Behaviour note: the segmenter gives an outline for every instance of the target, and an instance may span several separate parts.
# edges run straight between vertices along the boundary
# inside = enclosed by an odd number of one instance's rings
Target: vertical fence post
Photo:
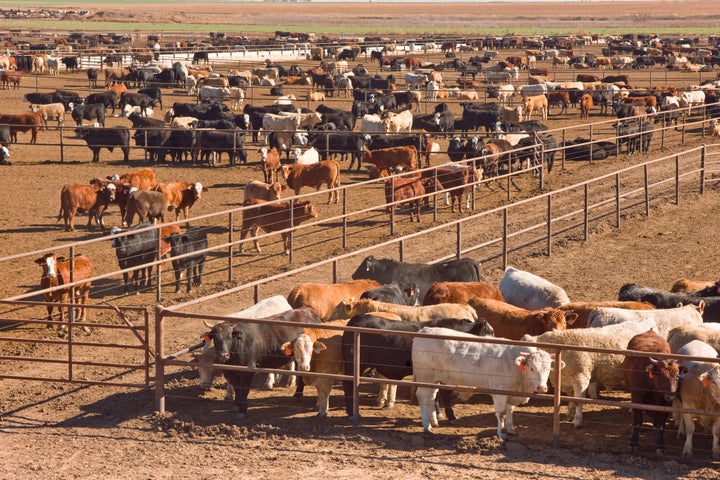
[[[234,212],[230,211],[228,215],[228,244],[229,242],[228,251],[228,282],[232,281],[233,275],[233,238]]]
[[[644,166],[644,183],[645,205],[645,215],[649,217],[649,205],[650,201],[649,194],[649,173],[648,166],[646,163]]]
[[[706,147],[704,143],[702,146],[700,162],[700,195],[705,193],[706,169]]]
[[[399,261],[404,261],[404,251],[405,241],[401,239],[398,245],[399,249]]]
[[[587,241],[589,237],[589,184],[586,182],[584,185],[584,228],[583,235],[584,241]]]
[[[164,317],[162,313],[163,308],[160,304],[155,307],[155,333],[156,355],[155,375],[156,379],[155,394],[156,406],[156,410],[161,413],[165,413],[164,368]]]
[[[291,228],[288,233],[289,237],[289,263],[292,264],[294,260],[294,228]],[[292,227],[294,224],[294,216],[295,200],[291,198],[290,203],[290,213],[289,217],[290,221],[289,223]]]
[[[462,222],[458,222],[456,225],[456,259],[460,259],[461,258],[462,248]]]
[[[503,235],[502,246],[503,270],[507,268],[508,262],[508,211],[507,207],[503,209]]]
[[[353,344],[354,348],[353,349],[353,416],[355,419],[359,419],[359,400],[360,394],[359,390],[360,378],[360,334],[354,331]]]
[[[162,293],[161,290],[162,284],[161,280],[162,268],[162,264],[158,264],[156,268],[156,275],[157,279],[156,286],[156,300],[158,303],[161,302]],[[161,260],[162,238],[161,231],[158,226],[156,229],[157,236],[156,253],[154,260]],[[151,274],[149,280],[151,280],[152,276]]]
[[[343,188],[341,191],[342,195],[342,210],[343,214],[342,229],[342,239],[343,249],[347,249],[348,222],[347,207],[347,188]]]
[[[679,172],[680,166],[680,159],[679,155],[675,155],[675,200],[677,206],[680,202],[680,171]]]
[[[615,214],[616,218],[616,228],[620,229],[620,175],[616,173],[615,178],[615,187],[616,191],[615,194],[616,210]]]
[[[73,327],[75,322],[75,296],[77,287],[73,286],[70,288],[68,319],[68,323],[67,327],[68,335],[68,381],[73,381],[73,337],[74,331]],[[76,277],[75,272],[75,247],[71,245],[69,254],[70,258],[70,283],[74,282]]]
[[[64,125],[60,125],[59,128],[59,139],[60,155],[60,159],[61,163],[64,163],[64,146],[63,133]]]
[[[546,225],[547,243],[547,255],[551,257],[552,233],[552,195],[548,193],[547,200],[547,221]]]
[[[554,363],[555,361],[555,368],[553,372],[554,376],[553,383],[556,387],[553,394],[553,449],[560,449],[560,405],[561,389],[556,386],[561,386],[561,368],[558,368],[562,361],[561,349],[559,347],[555,353]]]

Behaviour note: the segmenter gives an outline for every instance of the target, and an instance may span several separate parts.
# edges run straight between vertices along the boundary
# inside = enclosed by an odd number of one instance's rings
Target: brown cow
[[[580,119],[589,119],[590,111],[593,106],[593,101],[592,97],[589,93],[585,93],[581,98],[580,103]]]
[[[373,150],[365,149],[363,153],[363,157],[362,161],[369,163],[374,166],[378,176],[386,176],[391,173],[398,170],[405,171],[417,170],[419,163],[417,147],[412,146],[400,146]]]
[[[299,195],[302,187],[313,187],[319,190],[324,183],[330,191],[328,195],[328,204],[333,203],[338,203],[339,199],[339,192],[335,189],[340,187],[340,166],[338,162],[334,160],[321,160],[320,162],[308,165],[299,164],[281,165],[282,174],[289,188],[294,189],[295,195]]]
[[[694,280],[682,278],[675,282],[671,288],[671,292],[680,293],[693,293],[705,289],[705,288],[713,286],[716,282],[698,280]]]
[[[530,120],[533,112],[537,111],[541,112],[542,118],[543,120],[547,120],[548,110],[548,98],[544,95],[527,96],[524,101],[525,120]]]
[[[130,73],[129,69],[122,67],[108,67],[103,70],[105,80],[106,88],[113,84],[120,84],[129,77]],[[121,96],[118,92],[118,98]]]
[[[279,174],[281,163],[278,149],[274,147],[267,149],[267,147],[263,147],[258,151],[261,155],[261,161],[264,173],[266,183],[271,183],[279,181]]]
[[[556,90],[548,92],[548,107],[555,105],[560,105],[561,109],[557,114],[566,114],[568,107],[570,103],[570,98],[568,90]]]
[[[88,211],[88,229],[94,217],[97,226],[105,227],[102,217],[102,213],[107,207],[109,203],[115,199],[115,194],[116,190],[115,185],[108,184],[104,184],[98,179],[91,181],[90,185],[76,184],[67,184],[62,187],[60,198],[60,209],[57,218],[57,222],[63,217],[66,231],[74,231],[74,218],[77,212]]]
[[[592,301],[590,302],[572,302],[561,305],[558,308],[568,313],[571,312],[577,314],[577,319],[567,328],[588,328],[588,319],[590,312],[599,307],[622,308],[636,310],[651,310],[656,308],[648,302],[626,301]]]
[[[375,280],[363,279],[336,284],[302,283],[294,287],[287,297],[288,303],[294,308],[298,308],[304,305],[312,307],[323,320],[327,321],[333,318],[344,318],[344,307],[338,308],[343,300],[357,299],[367,290],[379,287],[381,284]]]
[[[653,95],[648,95],[644,96],[629,96],[622,99],[622,103],[640,103],[647,108],[653,108],[657,109],[657,98]]]
[[[107,179],[113,182],[122,184],[126,183],[140,190],[152,190],[156,188],[158,183],[154,172],[151,168],[147,168],[119,175],[108,176]]]
[[[93,272],[93,265],[89,258],[83,255],[77,255],[71,260],[56,257],[52,252],[34,261],[42,267],[41,290],[66,284],[71,282],[71,269],[72,271],[72,281],[79,281],[89,279]],[[74,286],[49,292],[44,294],[44,302],[69,303],[70,291],[74,291],[74,302],[80,305],[86,305],[88,301],[91,282],[87,281]],[[86,320],[86,310],[81,306],[79,310],[78,322]],[[48,321],[52,321],[53,304],[47,303]],[[60,322],[64,322],[64,307],[59,306]],[[72,318],[69,306],[68,315]],[[88,332],[87,327],[83,329]]]
[[[17,143],[17,132],[23,132],[31,131],[31,139],[30,143],[36,143],[38,129],[42,127],[43,123],[41,115],[35,112],[27,112],[29,113],[9,114],[0,114],[0,125],[9,125],[11,140],[13,143]]]
[[[20,87],[20,83],[23,76],[23,72],[4,70],[0,76],[0,80],[3,89],[12,89],[10,88],[19,89]]]
[[[422,199],[421,197],[425,195],[425,189],[420,178],[399,178],[391,177],[386,179],[384,184],[386,203],[391,205],[387,206],[386,211],[393,217],[397,205],[405,204],[410,205],[410,221],[413,221],[414,215],[420,223],[420,214]]]
[[[469,305],[475,309],[479,318],[483,318],[492,326],[497,337],[519,340],[526,334],[535,336],[551,330],[566,330],[568,324],[572,324],[578,316],[573,313],[568,313],[559,309],[548,308],[541,310],[528,310],[500,301],[475,297],[468,301]]]
[[[601,80],[599,76],[590,74],[585,74],[579,73],[576,77],[576,81],[585,83],[589,83],[600,82]]]
[[[259,229],[269,233],[281,230],[287,230],[298,225],[302,222],[318,216],[316,209],[310,201],[294,201],[292,208],[292,224],[291,220],[291,206],[290,202],[271,203],[258,199],[248,199],[242,204],[248,209],[244,210],[241,231],[241,241],[245,239],[249,231],[254,238]],[[284,231],[282,235],[285,254],[290,255],[290,231]],[[257,252],[261,252],[259,242],[255,238],[254,243]],[[240,248],[240,254],[244,250],[242,242]]]
[[[286,187],[277,182],[271,184],[259,181],[253,180],[246,184],[244,191],[244,195],[243,200],[246,200],[250,198],[257,198],[268,201],[280,199],[282,192]]]
[[[423,305],[432,305],[442,303],[457,303],[466,304],[470,299],[475,297],[495,300],[500,301],[504,301],[504,297],[498,288],[494,285],[484,282],[435,282],[427,292],[423,301]]]
[[[167,207],[168,211],[176,210],[176,220],[178,220],[181,213],[187,220],[190,209],[196,201],[200,199],[203,193],[207,191],[207,187],[205,187],[199,182],[181,182],[158,183],[155,190],[161,192],[167,201]]]
[[[131,225],[135,214],[137,214],[140,222],[160,220],[161,223],[165,221],[165,211],[169,208],[166,197],[160,192],[156,191],[137,190],[132,187],[128,194],[124,224]]]
[[[622,365],[626,385],[631,394],[631,402],[635,403],[669,407],[677,396],[680,367],[675,359],[655,359],[651,357],[629,356],[624,357]],[[667,341],[652,330],[633,336],[627,346],[627,350],[647,352],[671,353],[670,347]],[[669,412],[647,411],[652,420],[656,435],[655,447],[658,454],[664,453],[664,429]],[[633,417],[630,447],[635,452],[639,446],[639,431],[643,421],[643,410],[639,408],[633,408]]]
[[[422,176],[426,178],[436,178],[439,183],[441,188],[446,194],[446,199],[445,203],[451,205],[451,212],[455,212],[456,202],[458,206],[459,212],[463,213],[463,195],[466,195],[466,204],[465,208],[470,209],[470,198],[469,191],[473,175],[472,171],[464,165],[448,164],[432,170],[422,172]],[[426,194],[428,192],[426,187]]]

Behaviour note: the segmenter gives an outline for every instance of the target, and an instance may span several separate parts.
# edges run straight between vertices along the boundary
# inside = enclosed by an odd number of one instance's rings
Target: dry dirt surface
[[[153,390],[63,384],[9,379],[0,380],[0,478],[60,479],[281,478],[432,478],[436,477],[506,479],[524,478],[637,479],[717,478],[718,462],[711,460],[709,435],[696,433],[694,460],[680,460],[681,443],[672,427],[667,435],[668,455],[660,461],[654,457],[650,431],[642,433],[642,454],[627,454],[630,414],[625,410],[588,406],[583,428],[575,432],[565,420],[561,425],[560,449],[552,449],[552,404],[536,399],[515,411],[519,434],[504,442],[495,437],[495,419],[489,397],[479,395],[455,408],[459,418],[453,425],[443,421],[432,436],[422,434],[418,408],[401,387],[398,402],[392,410],[374,408],[371,386],[362,391],[362,424],[350,425],[343,414],[341,389],[334,389],[328,419],[315,419],[313,388],[308,388],[303,401],[293,401],[291,388],[251,391],[248,419],[236,421],[232,405],[223,401],[223,381],[218,378],[213,389],[204,393],[198,386],[196,372],[176,367],[167,372],[167,413],[156,413]],[[684,194],[679,205],[668,204],[651,209],[650,215],[623,216],[621,229],[603,225],[592,230],[588,241],[572,240],[554,246],[552,257],[540,254],[512,258],[513,266],[534,272],[564,287],[572,300],[613,299],[622,283],[633,282],[666,289],[679,277],[715,280],[720,267],[714,254],[716,213],[720,195],[713,186],[704,195]],[[77,232],[64,232],[56,221],[57,197],[61,185],[146,166],[154,168],[161,180],[200,180],[210,191],[192,212],[198,215],[239,206],[243,183],[261,177],[256,150],[250,151],[250,166],[229,167],[224,163],[215,168],[149,164],[134,149],[129,166],[122,163],[120,153],[102,151],[100,164],[92,164],[86,147],[71,148],[64,164],[58,161],[56,146],[26,144],[29,135],[20,133],[20,145],[13,146],[13,166],[1,166],[3,212],[0,216],[0,257],[100,236],[84,227],[85,217],[80,217]],[[57,341],[59,333],[29,325],[2,333],[0,355],[56,359],[64,352],[54,344],[4,341],[12,336]],[[672,145],[644,156],[622,156],[593,164],[571,164],[548,177],[548,189],[570,184],[655,155],[666,155],[680,146]],[[92,292],[91,302],[152,306],[153,293],[122,297],[118,279],[108,279]],[[1,298],[37,289],[37,266],[13,269],[0,287]],[[176,320],[169,329],[167,351],[175,351],[194,343],[204,330],[196,321]],[[268,240],[267,256],[248,255],[243,267],[256,277],[276,272],[280,248]],[[3,369],[17,375],[40,377],[50,373],[52,365],[3,361]],[[140,374],[93,367],[93,371],[79,371],[81,377],[140,382]],[[22,92],[1,91],[3,110],[20,111],[28,107],[20,101]],[[246,300],[232,297],[208,309],[208,313],[222,313],[247,307]],[[81,340],[124,343],[120,333],[93,331]],[[115,259],[109,249],[94,254],[98,271],[110,271]],[[83,89],[83,76],[62,76],[53,87]],[[207,294],[223,286],[223,281],[211,276],[192,296]],[[576,110],[550,119],[553,127],[577,123]],[[191,297],[166,288],[165,304],[178,303]],[[485,280],[496,284],[503,272],[496,267],[485,270]],[[367,178],[362,174],[343,170],[344,184]],[[58,135],[53,130],[39,133],[40,144],[54,142]],[[413,252],[414,258],[437,255],[433,244],[424,252]],[[118,225],[118,212],[113,209],[107,219],[109,225]],[[628,399],[623,391],[608,391],[609,398]],[[281,283],[273,293],[286,294],[292,286]],[[94,321],[112,321],[113,315],[98,313]],[[128,361],[123,352],[103,361]],[[703,142],[696,134],[686,142],[690,147]],[[68,132],[63,141],[80,146]],[[125,120],[113,117],[111,124],[128,124]],[[262,6],[276,12],[277,5]],[[312,7],[298,4],[301,12]],[[446,211],[441,219],[453,218]]]

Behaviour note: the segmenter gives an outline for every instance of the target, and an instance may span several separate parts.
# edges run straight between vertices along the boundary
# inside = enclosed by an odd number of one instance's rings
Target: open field
[[[591,407],[586,414],[586,427],[576,431],[563,421],[559,450],[551,449],[551,404],[535,401],[516,410],[519,435],[504,443],[495,438],[495,420],[488,396],[474,396],[470,403],[457,405],[458,423],[441,422],[434,436],[422,435],[418,408],[403,390],[393,411],[371,407],[370,387],[362,393],[363,424],[354,427],[345,420],[340,390],[334,390],[328,419],[314,419],[314,389],[309,389],[303,402],[292,401],[290,389],[250,392],[250,417],[241,423],[234,420],[231,406],[221,400],[224,393],[219,378],[211,392],[201,392],[194,372],[178,368],[168,373],[168,413],[155,414],[152,391],[7,380],[0,381],[0,479],[240,478],[244,479],[383,478],[515,478],[640,479],[717,478],[718,462],[711,459],[709,435],[695,434],[696,459],[681,461],[682,440],[676,440],[674,427],[666,435],[669,456],[658,461],[651,452],[652,433],[643,431],[640,456],[627,454],[630,418],[626,410]],[[513,259],[512,264],[563,285],[572,300],[614,299],[620,286],[630,281],[665,289],[679,277],[716,279],[720,264],[715,254],[718,193],[713,187],[704,196],[688,195],[679,204],[652,209],[650,216],[624,217],[621,231],[605,225],[592,231],[588,242],[570,241],[554,247],[552,256],[536,255]],[[251,164],[230,168],[225,160],[216,168],[147,163],[140,150],[132,150],[130,165],[123,163],[121,153],[102,151],[99,164],[90,163],[90,151],[68,131],[64,139],[69,153],[64,164],[58,161],[56,147],[42,144],[56,141],[57,132],[52,130],[39,132],[40,145],[27,145],[28,134],[20,134],[21,145],[13,145],[12,167],[0,166],[4,207],[0,220],[0,256],[59,245],[65,242],[99,237],[102,233],[85,229],[81,216],[77,232],[64,232],[56,221],[57,193],[64,184],[147,166],[154,168],[161,180],[200,180],[210,191],[194,208],[193,215],[206,214],[240,205],[242,186],[249,180],[259,179],[257,144],[248,149]],[[716,20],[720,6],[697,2],[661,2],[662,10],[643,3],[521,4],[535,15],[517,17],[518,4],[443,4],[443,13],[416,14],[418,31],[457,32],[486,27],[533,31],[540,17],[544,28],[604,28],[652,31],[667,23],[690,34]],[[410,7],[426,11],[440,4],[372,4],[372,16],[368,4],[221,4],[223,12],[208,12],[208,2],[195,4],[129,5],[92,4],[108,18],[129,18],[144,22],[209,22],[192,26],[215,31],[220,22],[238,33],[251,24],[264,29],[310,30],[324,34],[319,26],[345,31],[401,33],[392,26],[407,24]],[[547,176],[549,190],[614,170],[628,164],[681,150],[679,138],[674,138],[662,151],[656,142],[649,154],[611,158],[596,163],[576,162]],[[243,269],[267,275],[287,266],[278,244],[268,239],[263,244],[266,253],[237,256]],[[91,303],[110,301],[125,305],[153,306],[153,293],[122,298],[117,277],[92,290]],[[173,351],[195,342],[204,329],[195,322],[179,320],[171,324],[168,346]],[[32,263],[25,271],[11,273],[0,288],[3,296],[36,289],[38,267]],[[7,343],[1,354],[50,358],[59,354],[55,345]],[[89,93],[82,73],[61,75],[52,86]],[[4,110],[26,111],[20,91],[0,91]],[[109,271],[117,264],[110,248],[93,252],[98,271]],[[14,332],[24,337],[54,340],[58,333],[28,325]],[[548,123],[554,127],[578,124],[578,110],[571,109],[565,116],[552,112]],[[246,307],[236,298],[206,307],[209,313],[221,313]],[[210,275],[193,296],[206,295],[224,284]],[[348,171],[343,161],[343,184],[366,179],[366,174]],[[413,260],[437,254],[434,244],[408,254]],[[172,293],[169,285],[164,296],[168,305],[191,297]],[[629,71],[639,85],[650,84],[649,73]],[[503,272],[493,268],[484,272],[486,280],[496,284]],[[696,83],[697,76],[670,76],[671,83]],[[706,140],[693,131],[685,145],[694,147]],[[262,104],[272,99],[264,89],[256,92],[255,101]],[[167,101],[188,99],[182,92],[168,92]],[[112,226],[119,222],[114,206],[105,220]],[[334,207],[319,205],[321,216],[331,217]],[[528,195],[536,182],[528,178],[522,185]],[[128,125],[124,118],[110,118],[109,125]],[[704,14],[676,18],[675,10]],[[124,342],[110,331],[101,340]],[[376,189],[363,192],[369,200],[381,195]],[[590,122],[610,119],[594,111]],[[273,293],[286,294],[291,286],[283,284]],[[607,392],[613,398],[628,398],[622,391]],[[563,13],[556,27],[551,24],[559,8]],[[657,68],[654,84],[667,73]],[[334,99],[338,106],[349,108],[349,101]],[[135,381],[138,375],[130,372],[120,377]],[[97,321],[114,320],[111,315],[98,315]],[[93,342],[101,334],[94,332],[86,338]],[[27,374],[43,375],[42,366]],[[483,191],[483,201],[495,201]],[[453,217],[445,211],[439,221]],[[109,375],[100,370],[87,375]]]

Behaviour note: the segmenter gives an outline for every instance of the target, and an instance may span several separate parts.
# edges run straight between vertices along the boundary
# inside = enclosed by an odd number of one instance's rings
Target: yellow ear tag
[[[704,380],[703,378],[703,385],[706,389],[709,385],[709,381],[706,377]]]
[[[525,363],[520,363],[519,368],[520,372],[525,372],[526,368],[526,367]]]
[[[292,353],[291,349],[290,348],[286,348],[285,350],[285,354],[286,356],[290,356]]]

